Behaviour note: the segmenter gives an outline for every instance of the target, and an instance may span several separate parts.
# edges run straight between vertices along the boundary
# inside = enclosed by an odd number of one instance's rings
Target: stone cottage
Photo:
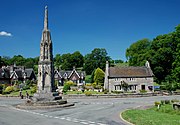
[[[145,64],[145,66],[139,67],[130,66],[128,67],[109,67],[109,63],[107,61],[106,64],[105,76],[104,85],[104,89],[106,89],[110,91],[108,92],[117,91],[125,91],[124,84],[126,84],[127,88],[126,87],[127,91],[138,92],[141,90],[144,90],[148,92],[153,92],[153,77],[154,75],[151,69],[149,62],[147,61]]]

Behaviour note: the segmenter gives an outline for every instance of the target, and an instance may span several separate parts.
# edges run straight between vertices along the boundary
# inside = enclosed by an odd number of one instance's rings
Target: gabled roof
[[[153,73],[151,69],[147,67],[143,66],[144,67],[110,67],[109,70],[109,77],[152,77],[153,75]]]
[[[69,71],[71,70],[66,71],[62,71],[62,70],[58,72],[59,71],[55,70],[55,74],[57,74],[62,78],[66,78],[64,77],[70,78],[74,73],[80,78],[85,77],[85,71],[79,71],[73,70]]]
[[[79,79],[80,77],[80,76],[78,72],[74,69],[74,71],[73,69],[68,77],[69,79],[73,74],[74,72],[78,77]]]
[[[16,70],[11,73],[11,77],[12,79],[13,75],[16,75],[17,78],[24,78],[24,75],[26,75],[26,78],[30,78],[33,73],[34,73],[33,69],[29,68],[31,69],[25,69],[25,71],[24,71],[21,69],[14,69]],[[34,75],[35,77],[35,74]]]
[[[14,71],[12,72],[11,73],[10,78],[13,78],[13,80],[15,75],[15,79],[16,77],[18,80],[18,76],[16,72]]]
[[[26,77],[29,78],[31,77],[32,73],[34,73],[34,71],[31,67],[30,69],[25,69]]]
[[[23,75],[22,70],[18,69],[16,69],[15,72],[17,74],[18,78],[23,78]]]

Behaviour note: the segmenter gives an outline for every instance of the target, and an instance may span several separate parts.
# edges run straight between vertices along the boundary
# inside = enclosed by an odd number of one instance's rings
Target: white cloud
[[[0,34],[0,36],[12,36],[12,34],[5,31],[1,31]]]

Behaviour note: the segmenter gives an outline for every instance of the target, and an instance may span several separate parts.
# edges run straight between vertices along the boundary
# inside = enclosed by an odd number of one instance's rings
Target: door
[[[145,85],[141,85],[141,90],[145,90]]]

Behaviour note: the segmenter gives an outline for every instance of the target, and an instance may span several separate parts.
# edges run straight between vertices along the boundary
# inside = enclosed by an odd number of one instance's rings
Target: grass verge
[[[159,110],[155,107],[148,109],[143,110],[137,109],[128,110],[122,113],[122,118],[136,125],[180,125],[180,111],[178,110],[173,110],[172,105],[162,105]]]

